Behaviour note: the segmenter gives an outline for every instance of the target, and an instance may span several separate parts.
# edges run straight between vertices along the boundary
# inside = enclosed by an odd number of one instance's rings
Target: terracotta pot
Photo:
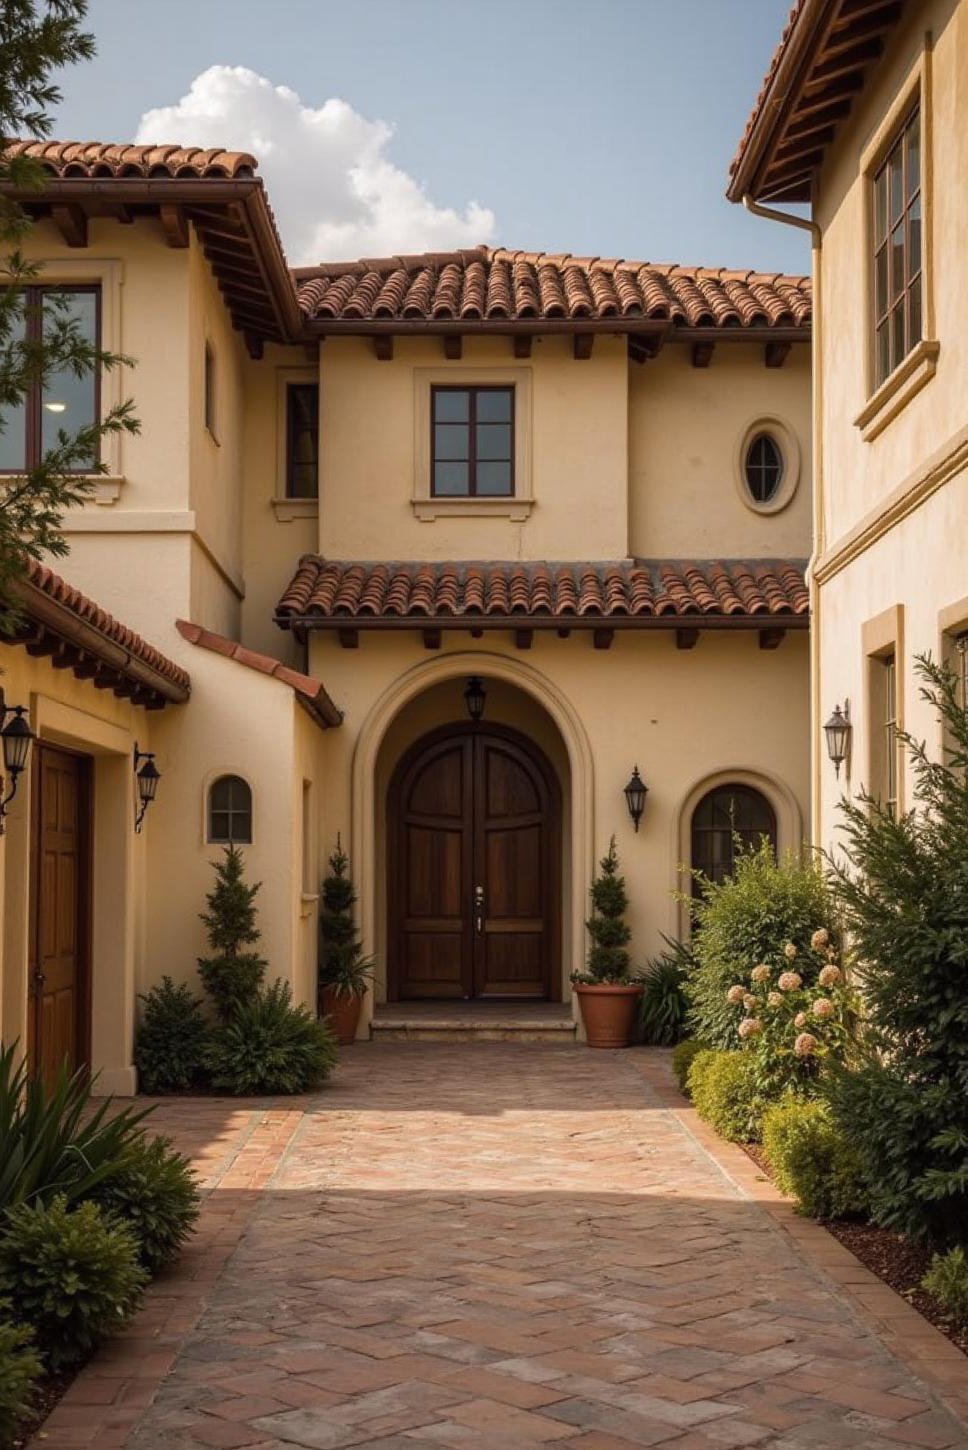
[[[322,990],[322,1015],[328,1018],[341,1046],[352,1045],[355,1041],[365,993],[358,995],[338,995],[325,986]]]
[[[574,989],[579,999],[588,1046],[594,1048],[625,1048],[632,1045],[642,987],[638,985],[595,984],[591,985],[576,985]]]

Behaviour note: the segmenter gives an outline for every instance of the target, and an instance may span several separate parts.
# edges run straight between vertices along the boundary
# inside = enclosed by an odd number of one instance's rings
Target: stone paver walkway
[[[201,1243],[168,1286],[159,1282],[140,1319],[81,1376],[49,1425],[47,1447],[128,1445],[133,1450],[199,1450],[203,1447],[382,1447],[521,1447],[561,1442],[580,1450],[627,1450],[630,1446],[717,1447],[966,1447],[968,1432],[856,1313],[834,1282],[800,1255],[795,1241],[727,1176],[638,1070],[636,1054],[502,1044],[361,1046],[345,1054],[337,1083],[313,1101],[263,1111],[220,1103],[166,1107],[164,1127],[178,1132],[178,1110],[196,1133],[208,1111],[222,1134],[205,1167],[219,1187],[208,1199]],[[151,1364],[132,1378],[131,1354]],[[155,1394],[150,1376],[169,1370]]]

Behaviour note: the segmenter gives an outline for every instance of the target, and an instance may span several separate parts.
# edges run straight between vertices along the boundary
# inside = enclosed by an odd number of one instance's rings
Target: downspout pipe
[[[813,540],[807,575],[810,600],[811,800],[811,839],[815,848],[822,844],[821,825],[822,794],[821,789],[822,758],[820,737],[822,724],[821,679],[821,618],[819,606],[819,589],[814,576],[815,563],[825,550],[824,480],[822,434],[823,401],[821,275],[822,249],[822,230],[817,222],[759,204],[749,192],[742,197],[744,208],[755,216],[809,232],[811,237],[813,304],[811,363],[812,391],[812,432]]]

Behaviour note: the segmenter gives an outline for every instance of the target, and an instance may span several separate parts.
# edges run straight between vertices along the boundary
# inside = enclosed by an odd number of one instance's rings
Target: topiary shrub
[[[958,1245],[944,1254],[935,1254],[928,1270],[922,1280],[922,1287],[935,1298],[958,1330],[968,1329],[968,1259],[964,1247]]]
[[[8,1210],[0,1234],[0,1295],[8,1299],[15,1319],[32,1327],[47,1365],[54,1370],[76,1364],[93,1351],[99,1340],[129,1314],[148,1278],[138,1262],[138,1243],[131,1228],[110,1218],[94,1202],[84,1202],[71,1209],[60,1195],[46,1205],[20,1204]]]
[[[365,955],[352,915],[357,894],[348,875],[349,861],[338,836],[336,848],[329,858],[330,873],[323,880],[321,888],[319,989],[321,998],[323,988],[342,998],[364,996],[372,975],[373,957]]]
[[[680,1090],[684,1093],[688,1094],[688,1075],[694,1059],[700,1052],[708,1050],[706,1045],[696,1039],[688,1038],[679,1042],[673,1049],[671,1057],[672,1070]]]
[[[0,1300],[0,1446],[12,1445],[18,1428],[31,1411],[34,1399],[34,1387],[43,1370],[42,1362],[33,1344],[33,1335],[29,1327],[12,1322],[10,1301]]]
[[[624,919],[629,903],[624,877],[620,875],[615,836],[610,839],[608,854],[599,861],[599,872],[590,889],[594,914],[585,923],[591,942],[584,971],[573,972],[571,979],[576,985],[613,984],[627,985],[631,979],[630,954],[627,947],[632,933]]]
[[[785,943],[807,944],[818,930],[829,929],[834,916],[830,891],[819,866],[790,854],[778,863],[768,841],[737,852],[733,875],[718,884],[699,878],[701,891],[699,900],[687,899],[695,920],[692,949],[697,965],[684,984],[690,1006],[689,1027],[694,1035],[716,1047],[727,1049],[736,1046],[735,1015],[725,995],[732,984],[749,981],[753,968],[763,962],[780,969]],[[818,960],[807,968],[814,976],[805,975],[804,984],[810,987],[821,964]]]
[[[239,1095],[300,1093],[318,1086],[332,1071],[338,1055],[335,1036],[326,1022],[315,1019],[304,1006],[293,1007],[289,985],[279,979],[273,986],[259,992],[251,1001],[237,1005],[229,1019],[215,1030],[205,1054],[214,1087]]]
[[[688,1072],[687,1087],[696,1111],[717,1133],[728,1141],[737,1142],[756,1141],[759,1131],[759,1111],[756,1104],[752,1059],[748,1053],[705,1049],[695,1055]]]
[[[189,1160],[172,1149],[170,1138],[157,1137],[143,1140],[128,1151],[120,1168],[99,1185],[92,1197],[99,1206],[132,1229],[139,1245],[139,1259],[144,1268],[153,1274],[170,1263],[190,1234],[199,1212],[199,1197]]]
[[[944,1245],[963,1241],[968,1220],[968,740],[968,712],[960,706],[952,673],[923,656],[917,663],[922,697],[939,713],[949,747],[932,760],[924,744],[899,731],[914,777],[914,809],[900,817],[867,793],[841,804],[846,855],[830,863],[854,951],[862,1001],[865,1056],[853,1071],[835,1070],[827,1090],[837,1119],[861,1159],[875,1221],[911,1236]]]
[[[762,1144],[772,1173],[779,1188],[796,1199],[803,1212],[816,1218],[843,1218],[865,1213],[867,1206],[867,1196],[857,1155],[833,1121],[828,1106],[821,1101],[790,1098],[767,1108],[762,1117]]]
[[[643,991],[640,1006],[640,1019],[643,1041],[651,1045],[672,1046],[685,1035],[688,1000],[685,993],[685,982],[695,963],[689,946],[663,936],[667,949],[648,964],[642,979]]]
[[[186,984],[175,985],[170,976],[163,976],[161,984],[139,998],[143,1005],[134,1054],[140,1090],[147,1093],[160,1094],[189,1090],[197,1086],[201,1077],[204,1048],[208,1033],[201,1002]]]
[[[244,860],[239,848],[230,846],[225,849],[224,859],[213,863],[217,879],[214,887],[207,897],[208,911],[201,913],[213,955],[198,961],[199,972],[221,1018],[226,1021],[237,1004],[249,1002],[258,991],[264,978],[266,962],[257,952],[244,950],[259,942],[261,934],[256,924],[255,898],[262,884],[249,885],[243,880]]]

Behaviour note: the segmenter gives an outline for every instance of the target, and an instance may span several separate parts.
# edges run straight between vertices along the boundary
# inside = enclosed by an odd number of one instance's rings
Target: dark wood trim
[[[515,453],[516,449],[516,389],[514,384],[476,384],[470,381],[465,383],[445,384],[432,384],[430,388],[430,458],[431,464],[430,497],[445,499],[483,497],[492,498],[515,498],[516,482]],[[507,494],[477,494],[477,463],[490,461],[501,462],[506,460],[477,460],[477,408],[479,395],[486,393],[507,394],[510,400],[510,419],[508,424],[510,432],[510,488]],[[445,393],[468,393],[468,455],[466,460],[468,473],[468,491],[464,494],[438,494],[436,490],[436,472],[438,463],[466,461],[459,459],[438,459],[436,455],[436,399]],[[506,426],[498,423],[493,426]]]
[[[693,367],[704,369],[709,367],[712,361],[715,347],[715,343],[710,341],[694,342],[691,346],[691,362]]]
[[[190,227],[184,208],[176,204],[170,203],[163,203],[159,208],[159,215],[162,231],[167,245],[172,248],[181,249],[188,248],[190,241]]]
[[[610,627],[597,626],[593,630],[593,646],[595,650],[606,650],[610,649],[614,638],[614,630]]]
[[[785,637],[786,629],[776,627],[774,628],[764,628],[759,631],[759,649],[769,651],[777,649]]]
[[[282,628],[305,631],[332,630],[353,635],[365,631],[420,631],[429,625],[447,631],[461,630],[471,632],[512,631],[523,626],[534,630],[581,631],[674,631],[684,627],[707,631],[756,631],[764,627],[764,615],[738,615],[670,614],[658,616],[600,615],[531,615],[523,614],[483,615],[389,616],[355,615],[330,616],[277,614],[274,621]],[[771,623],[788,631],[809,629],[809,616],[792,614],[765,616]]]
[[[443,339],[443,349],[444,355],[447,360],[460,360],[462,356],[463,344],[463,339],[462,334],[446,334]]]
[[[373,348],[375,356],[379,361],[392,361],[394,350],[394,339],[392,333],[382,333],[373,335]]]
[[[675,631],[675,641],[677,650],[690,650],[694,648],[698,642],[700,633],[699,628],[680,628]]]
[[[53,205],[51,209],[51,218],[69,248],[86,248],[88,244],[88,218],[83,208],[73,203],[62,205]]]
[[[532,356],[533,335],[530,333],[517,333],[513,335],[512,346],[513,356],[517,359],[526,359]]]
[[[587,360],[591,358],[594,344],[595,332],[588,332],[574,333],[573,342],[573,355],[576,360]]]

